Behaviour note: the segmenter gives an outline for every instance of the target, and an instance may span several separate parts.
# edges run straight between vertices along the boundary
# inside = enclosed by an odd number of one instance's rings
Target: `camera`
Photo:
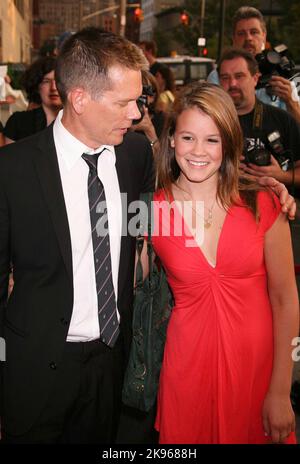
[[[271,87],[267,84],[272,75],[278,75],[290,80],[293,76],[295,68],[295,64],[289,54],[287,46],[282,43],[271,50],[265,50],[255,56],[256,60],[258,64],[261,75],[256,88],[261,88],[265,87],[268,94],[272,95]]]
[[[289,166],[293,159],[293,156],[291,150],[286,150],[283,145],[281,141],[281,137],[279,131],[274,131],[267,136],[268,141],[270,150],[273,155],[276,159],[280,166],[283,171],[287,171],[289,168]]]
[[[263,144],[258,138],[253,141],[253,139],[245,139],[244,144],[244,155],[246,164],[250,163],[254,164],[258,166],[268,166],[271,162],[271,155],[273,155],[283,171],[287,171],[290,167],[293,161],[293,155],[291,151],[284,148],[281,140],[281,136],[279,131],[274,131],[267,135],[266,139]]]
[[[271,159],[271,155],[269,151],[263,146],[259,139],[255,139],[255,142],[251,139],[245,139],[244,142],[244,152],[243,152],[245,159],[246,164],[252,163],[258,166],[266,166],[270,164]]]
[[[145,113],[144,109],[145,107],[149,108],[149,112],[150,110],[150,106],[148,103],[148,96],[154,96],[154,92],[152,86],[150,85],[144,85],[143,87],[142,94],[137,100],[136,102],[139,110],[141,114],[141,116],[139,119],[133,120],[133,124],[138,124],[143,118]]]

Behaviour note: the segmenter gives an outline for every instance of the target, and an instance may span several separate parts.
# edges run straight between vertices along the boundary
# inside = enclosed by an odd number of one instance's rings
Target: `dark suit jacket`
[[[34,422],[51,393],[51,388],[56,372],[60,367],[60,361],[71,318],[73,303],[73,286],[71,241],[57,158],[52,126],[31,137],[1,149],[0,156],[0,335],[4,336],[6,343],[6,362],[2,363],[3,377],[2,399],[3,415],[7,432],[17,434],[26,432]],[[148,191],[153,188],[152,151],[145,137],[129,132],[120,146],[116,147],[116,166],[121,192],[127,192],[127,203],[137,200],[141,191]],[[128,350],[131,334],[131,318],[135,239],[127,235],[122,237],[118,289],[118,306],[121,318],[121,332],[125,341],[124,345]],[[9,262],[13,263],[15,284],[12,294],[6,304]]]

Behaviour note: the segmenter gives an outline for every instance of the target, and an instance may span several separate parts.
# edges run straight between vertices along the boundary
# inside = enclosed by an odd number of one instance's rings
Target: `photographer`
[[[138,105],[142,116],[139,120],[135,121],[131,128],[132,130],[143,133],[148,139],[155,155],[159,146],[159,138],[162,132],[165,118],[163,112],[157,110],[157,102],[159,94],[158,87],[155,77],[149,71],[142,71],[143,94],[138,101]]]
[[[237,10],[233,18],[233,34],[232,39],[234,47],[243,48],[254,56],[262,53],[265,48],[267,34],[265,21],[260,11],[255,8],[247,6],[243,6]],[[265,86],[256,90],[256,95],[262,102],[287,110],[300,124],[300,105],[295,83],[279,75],[272,75],[268,81],[268,86],[271,91],[267,91]],[[216,71],[212,71],[208,77],[208,82],[219,84],[218,76]]]
[[[256,177],[271,176],[290,187],[300,187],[300,163],[299,159],[300,141],[300,127],[289,113],[261,102],[256,98],[255,88],[259,78],[258,65],[252,54],[242,49],[233,48],[226,51],[221,58],[218,70],[220,83],[223,88],[231,97],[237,110],[245,141],[245,158],[246,164],[241,164],[242,169],[247,173]]]

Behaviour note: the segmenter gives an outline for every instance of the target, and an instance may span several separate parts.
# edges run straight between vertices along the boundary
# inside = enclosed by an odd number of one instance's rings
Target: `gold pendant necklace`
[[[213,218],[212,211],[215,203],[215,199],[213,203],[213,204],[208,210],[208,216],[206,220],[204,216],[204,227],[207,229],[211,227]]]
[[[204,222],[204,228],[208,229],[211,227],[213,220],[213,209],[215,205],[216,201],[216,198],[214,198],[213,202],[210,208],[207,208],[204,206],[208,211],[208,215],[206,219],[204,215],[203,216],[199,214],[195,208],[191,205],[191,209],[194,211],[197,216],[201,218]],[[178,187],[182,193],[184,200],[189,202],[192,201],[193,203],[193,200],[189,200],[185,197],[185,193],[187,193],[179,186],[179,182],[177,179],[176,183]]]

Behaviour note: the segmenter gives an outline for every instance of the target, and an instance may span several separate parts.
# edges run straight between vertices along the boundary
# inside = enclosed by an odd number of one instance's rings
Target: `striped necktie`
[[[113,347],[119,334],[119,325],[117,316],[116,301],[113,284],[109,234],[105,193],[103,185],[97,174],[97,169],[98,157],[105,149],[100,153],[96,153],[92,155],[83,153],[82,157],[87,163],[89,168],[88,185],[88,191],[90,214],[93,247],[98,304],[98,310],[100,330],[100,340],[110,347]]]

